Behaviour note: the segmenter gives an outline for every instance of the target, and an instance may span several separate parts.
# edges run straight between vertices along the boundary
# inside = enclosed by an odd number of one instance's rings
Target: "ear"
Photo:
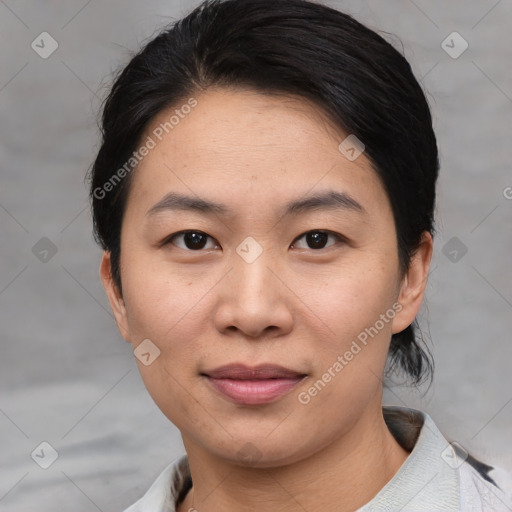
[[[402,307],[393,320],[392,333],[394,334],[400,332],[408,327],[415,319],[420,309],[425,292],[431,259],[433,251],[433,242],[431,234],[425,231],[422,236],[420,244],[411,259],[409,267],[402,281],[397,301]]]
[[[112,276],[111,257],[110,252],[104,250],[100,266],[100,277],[104,287],[119,330],[122,336],[126,341],[130,342],[129,330],[128,326],[126,309],[122,295],[118,287],[115,283]]]

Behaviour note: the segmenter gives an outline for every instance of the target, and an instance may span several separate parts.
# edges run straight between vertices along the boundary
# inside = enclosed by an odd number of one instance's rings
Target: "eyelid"
[[[174,238],[190,233],[194,233],[204,235],[209,239],[214,241],[217,246],[221,246],[215,238],[201,230],[195,229],[188,229],[176,232],[164,238],[158,245],[162,247],[166,245],[171,244],[180,249],[182,249],[188,252],[201,252],[205,250],[204,248],[195,250],[186,248],[179,247],[172,243]],[[325,229],[312,229],[302,233],[294,239],[290,246],[293,247],[297,242],[299,240],[309,234],[318,232],[327,234],[329,236],[335,237],[340,243],[346,243],[347,239],[342,235],[336,232]],[[332,244],[326,247],[318,249],[314,249],[306,248],[309,250],[316,252],[322,251],[336,244]]]
[[[309,234],[318,232],[327,234],[328,236],[332,236],[338,239],[338,242],[347,243],[348,241],[344,236],[336,232],[325,229],[312,229],[303,233],[294,239],[291,245],[293,247],[297,241]],[[323,248],[317,249],[312,249],[308,248],[308,250],[315,252],[319,252],[332,246],[336,244],[331,245]],[[299,248],[299,250],[303,250],[305,248]]]
[[[170,244],[174,245],[177,249],[182,249],[188,252],[201,252],[205,250],[204,248],[198,250],[194,250],[186,248],[179,247],[172,243],[173,239],[179,236],[184,235],[188,233],[193,233],[200,234],[205,236],[209,239],[213,240],[217,246],[220,246],[219,242],[215,238],[208,234],[203,231],[196,229],[188,229],[186,230],[182,230],[174,233],[166,237],[159,243],[159,247],[163,247]]]

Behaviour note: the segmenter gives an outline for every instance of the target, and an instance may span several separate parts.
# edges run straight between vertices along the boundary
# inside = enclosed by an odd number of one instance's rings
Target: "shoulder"
[[[360,510],[366,512],[380,510],[400,510],[412,512],[439,510],[473,512],[512,512],[512,478],[505,472],[482,462],[469,454],[458,443],[447,441],[428,414],[420,411],[398,407],[383,407],[383,413],[389,429],[397,441],[410,453],[404,464],[373,500]]]
[[[512,511],[512,476],[501,468],[492,467],[482,463],[469,455],[459,469],[461,510],[471,512],[501,512]]]
[[[126,512],[175,512],[176,502],[179,502],[183,494],[187,491],[191,484],[187,457],[185,456],[170,464],[164,469],[141,499],[123,511]]]

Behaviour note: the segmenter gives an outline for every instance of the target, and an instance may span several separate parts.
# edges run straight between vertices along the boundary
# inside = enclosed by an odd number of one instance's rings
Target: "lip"
[[[201,373],[214,389],[237,404],[246,405],[258,405],[275,402],[288,393],[301,381],[305,378],[306,374],[291,370],[278,365],[266,364],[253,367],[241,364],[231,364]]]

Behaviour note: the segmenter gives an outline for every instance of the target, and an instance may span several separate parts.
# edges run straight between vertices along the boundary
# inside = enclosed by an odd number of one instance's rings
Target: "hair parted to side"
[[[111,253],[113,282],[122,290],[120,267],[120,237],[122,221],[133,172],[123,173],[123,179],[107,190],[105,186],[126,163],[140,144],[149,122],[164,109],[179,105],[211,87],[247,87],[262,93],[298,96],[313,102],[346,134],[354,134],[365,144],[365,153],[382,182],[390,200],[396,226],[398,251],[401,268],[405,273],[424,231],[434,234],[435,186],[439,170],[438,151],[427,100],[406,59],[377,33],[367,28],[348,15],[323,5],[302,0],[207,0],[182,19],[164,29],[133,58],[117,77],[105,102],[102,117],[102,143],[89,175],[95,238],[103,249]],[[433,362],[427,346],[417,338],[417,327],[415,323],[392,337],[388,361],[388,374],[401,370],[416,384],[432,378]]]

